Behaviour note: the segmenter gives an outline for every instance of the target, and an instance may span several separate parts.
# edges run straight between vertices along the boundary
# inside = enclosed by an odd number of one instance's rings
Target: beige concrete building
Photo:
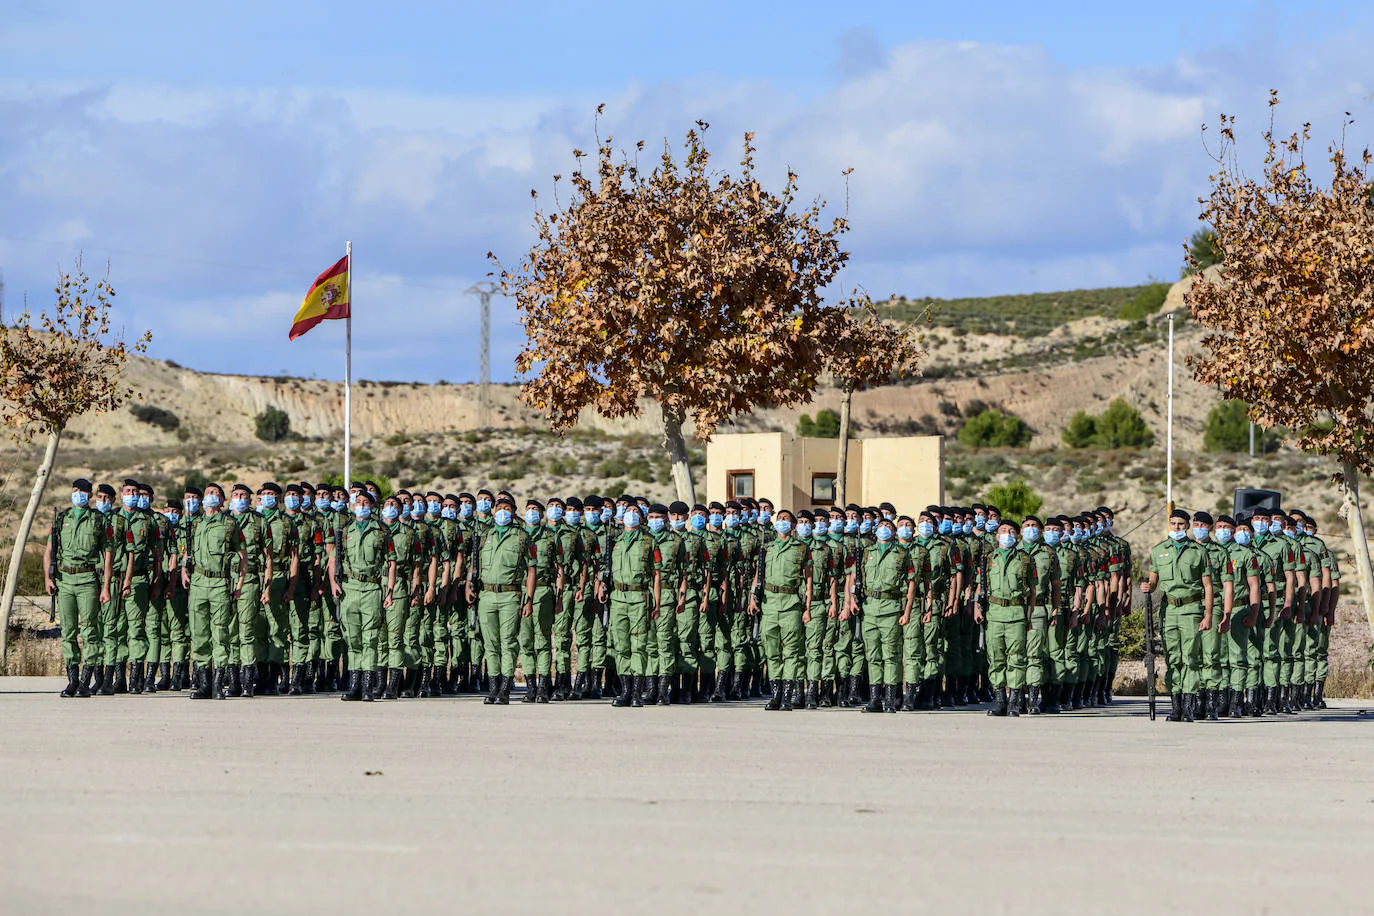
[[[722,502],[743,497],[770,498],[778,505],[796,509],[833,504],[838,465],[838,440],[801,437],[780,433],[718,434],[706,445],[707,500]],[[873,507],[884,501],[892,502],[899,511],[913,513],[931,504],[942,504],[944,463],[943,436],[851,439],[847,447],[847,501]]]

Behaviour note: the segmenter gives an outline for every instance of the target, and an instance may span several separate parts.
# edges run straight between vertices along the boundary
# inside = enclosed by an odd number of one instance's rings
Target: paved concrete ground
[[[761,913],[1368,912],[1374,904],[1374,718],[1353,702],[1302,717],[1183,726],[1145,720],[1142,700],[1120,700],[1107,711],[997,721],[973,711],[873,716],[845,710],[764,714],[757,705],[628,710],[587,703],[488,708],[471,698],[354,704],[323,697],[191,702],[182,694],[62,700],[57,679],[1,679],[0,913],[373,913]]]

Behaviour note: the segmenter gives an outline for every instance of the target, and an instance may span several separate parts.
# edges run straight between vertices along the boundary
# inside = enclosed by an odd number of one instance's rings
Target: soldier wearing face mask
[[[602,519],[602,498],[596,495],[589,495],[579,507],[580,528],[571,516],[566,523],[575,533],[584,572],[580,585],[574,596],[574,634],[577,657],[577,676],[571,699],[601,699],[602,683],[606,665],[606,633],[602,622],[601,605],[596,595],[596,584],[606,575],[605,525]]]
[[[897,544],[895,522],[882,518],[873,527],[874,542],[866,546],[858,561],[848,574],[849,604],[841,614],[841,621],[849,620],[855,612],[854,583],[861,573],[865,586],[864,643],[871,697],[863,712],[897,712],[900,704],[898,693],[902,662],[902,629],[910,620],[918,586],[918,578],[907,551]]]
[[[519,648],[520,619],[533,613],[532,603],[537,586],[537,549],[532,547],[523,526],[515,523],[515,501],[505,497],[496,499],[489,527],[480,537],[472,559],[473,564],[467,588],[468,601],[477,603],[488,674],[491,685],[484,703],[508,705]],[[480,512],[482,492],[477,505]]]
[[[471,610],[466,599],[464,584],[472,539],[475,498],[467,493],[441,495],[432,490],[421,498],[416,495],[420,511],[418,521],[412,508],[412,519],[425,530],[430,552],[429,577],[430,586],[426,588],[420,628],[420,662],[429,666],[428,696],[434,697],[463,690],[478,691],[480,686],[473,666],[479,664],[480,652],[473,649]]]
[[[1188,535],[1192,520],[1183,510],[1174,510],[1170,517],[1168,538],[1151,548],[1149,577],[1141,585],[1141,592],[1161,591],[1166,605],[1164,640],[1167,659],[1166,685],[1171,695],[1172,710],[1168,720],[1194,722],[1203,661],[1201,634],[1212,628],[1213,584],[1210,561],[1199,540]]]
[[[55,596],[59,616],[63,659],[69,684],[60,694],[65,697],[90,697],[95,671],[100,665],[102,649],[97,632],[99,606],[110,597],[104,584],[110,582],[113,574],[113,555],[117,548],[112,527],[103,515],[89,508],[93,487],[88,479],[74,480],[70,498],[72,507],[60,513],[46,548],[43,567],[47,594]],[[55,568],[59,575],[55,581],[49,573]]]
[[[548,523],[564,573],[560,587],[554,599],[553,644],[553,659],[556,670],[552,693],[553,701],[565,701],[571,698],[573,690],[572,655],[572,638],[578,600],[585,584],[585,571],[582,560],[580,536],[570,517],[580,523],[582,502],[574,496],[564,500],[553,496],[548,502]]]
[[[765,548],[750,585],[749,614],[761,614],[761,637],[769,670],[771,697],[764,709],[772,711],[793,709],[793,699],[799,692],[794,685],[804,675],[804,627],[811,619],[813,588],[810,548],[793,530],[796,517],[784,508],[773,522],[775,537]],[[764,600],[761,607],[756,596],[761,594]]]
[[[523,520],[529,548],[529,564],[535,571],[534,588],[527,593],[526,601],[531,611],[521,618],[519,636],[522,669],[526,680],[526,695],[521,702],[548,703],[551,698],[552,664],[552,633],[556,599],[564,585],[565,579],[556,536],[544,523],[545,506],[540,501],[532,499],[526,502]]]
[[[990,715],[1019,717],[1026,676],[1026,639],[1038,588],[1038,577],[1035,560],[1023,550],[1017,549],[1017,525],[1006,519],[997,528],[998,548],[985,556],[981,581],[986,582],[988,610],[985,615],[981,607],[975,609],[976,623],[987,625],[986,635],[989,664],[989,677],[996,695]]]
[[[650,626],[658,615],[662,594],[659,570],[660,557],[650,534],[641,530],[639,511],[627,504],[622,514],[623,532],[616,536],[609,554],[610,573],[609,582],[597,582],[598,599],[610,601],[611,635],[623,689],[611,705],[618,707],[642,707],[648,666],[647,640]]]
[[[729,607],[730,643],[732,651],[731,667],[733,672],[729,700],[739,701],[749,694],[747,644],[751,638],[752,620],[747,611],[748,596],[747,591],[750,579],[745,577],[749,562],[744,555],[743,533],[748,511],[743,503],[732,500],[726,502],[722,520],[722,531],[731,603]]]
[[[362,489],[355,496],[353,510],[354,521],[340,529],[333,553],[330,588],[338,601],[347,641],[350,667],[347,688],[341,698],[346,701],[371,701],[380,694],[378,673],[382,616],[391,606],[397,575],[394,543],[386,528],[373,517],[374,500],[370,490]]]
[[[188,549],[183,560],[182,579],[189,592],[188,603],[195,671],[190,699],[226,699],[229,695],[228,668],[236,662],[231,634],[237,626],[236,603],[241,595],[244,577],[249,564],[243,535],[234,519],[222,510],[224,495],[220,485],[210,483],[204,490],[203,512],[192,519],[187,536]]]
[[[291,587],[285,596],[290,638],[289,668],[290,672],[289,692],[292,696],[314,693],[318,671],[312,653],[310,626],[311,609],[317,584],[319,558],[323,550],[323,533],[312,505],[314,488],[306,484],[289,484],[285,489],[282,511],[292,526],[296,562]]]
[[[685,604],[685,546],[680,535],[669,527],[669,509],[661,504],[651,504],[648,511],[647,526],[653,542],[656,566],[660,579],[659,599],[651,626],[647,649],[649,660],[647,703],[671,704],[675,677],[678,672],[678,640],[677,619],[683,612]]]
[[[669,505],[669,528],[683,540],[685,594],[682,614],[676,616],[678,655],[675,677],[675,697],[682,703],[703,702],[712,684],[702,677],[701,619],[705,597],[709,589],[709,553],[704,539],[706,516],[705,506],[697,505],[690,508],[684,501],[675,501]]]
[[[805,624],[805,663],[807,683],[804,702],[808,710],[833,705],[834,660],[833,655],[834,631],[839,625],[839,604],[842,587],[840,581],[844,573],[841,551],[828,537],[828,523],[825,509],[814,513],[807,511],[799,512],[796,536],[808,547],[812,584],[809,620]]]

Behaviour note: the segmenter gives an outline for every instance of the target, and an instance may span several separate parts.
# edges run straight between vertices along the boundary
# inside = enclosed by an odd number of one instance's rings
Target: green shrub
[[[1238,400],[1225,400],[1216,405],[1209,411],[1204,428],[1204,450],[1212,452],[1249,453],[1249,421],[1246,403]],[[1257,428],[1255,442],[1257,454],[1267,454],[1278,449],[1281,437],[1273,431]]]
[[[180,426],[180,419],[173,412],[151,405],[139,404],[131,407],[131,412],[134,417],[142,422],[147,423],[168,432],[176,431]]]
[[[1211,229],[1198,229],[1189,239],[1188,250],[1192,260],[1191,264],[1186,264],[1182,275],[1186,276],[1216,264],[1221,263],[1222,259],[1215,234]]]
[[[1122,320],[1133,321],[1144,319],[1158,312],[1164,303],[1171,285],[1163,282],[1152,284],[1142,288],[1122,310],[1120,316]]]
[[[199,469],[193,469],[186,472],[181,492],[176,494],[172,494],[173,498],[181,496],[189,489],[193,487],[202,491],[208,484],[212,482],[206,474]]]
[[[1116,398],[1102,414],[1094,416],[1080,410],[1071,419],[1062,436],[1064,442],[1072,448],[1116,449],[1125,448],[1146,448],[1153,444],[1154,436],[1137,410],[1121,398]]]
[[[353,479],[358,482],[365,483],[370,482],[376,485],[383,500],[394,493],[394,488],[390,480],[384,476],[379,474],[359,472],[355,467],[353,474]],[[324,482],[331,487],[339,486],[348,487],[349,483],[344,481],[343,475],[338,473],[325,476]]]
[[[1120,646],[1119,654],[1122,659],[1143,659],[1144,651],[1145,622],[1143,610],[1136,610],[1124,616],[1121,620],[1119,632]],[[1157,643],[1160,638],[1156,635]]]
[[[1030,488],[1026,481],[1018,479],[989,488],[986,494],[987,501],[1001,510],[1002,517],[1013,521],[1018,524],[1028,515],[1036,514],[1043,505],[1043,499]]]
[[[265,442],[279,442],[287,438],[291,432],[289,416],[283,411],[275,407],[269,406],[255,417],[255,425],[256,437]]]
[[[958,432],[958,441],[967,447],[973,448],[994,447],[1024,447],[1030,443],[1032,436],[1031,430],[1025,422],[1012,414],[989,408],[971,417]]]
[[[832,438],[838,438],[840,425],[840,415],[835,411],[828,409],[822,409],[817,414],[814,420],[808,414],[804,414],[799,418],[797,428],[797,435],[803,437]],[[854,434],[851,428],[851,436]]]

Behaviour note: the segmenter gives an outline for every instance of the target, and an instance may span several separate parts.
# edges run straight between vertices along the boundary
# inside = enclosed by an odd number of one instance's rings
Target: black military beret
[[[701,512],[702,513],[707,513],[708,511],[707,507],[703,504],[697,503],[692,506],[690,511],[693,513]]]
[[[1261,517],[1268,518],[1271,516],[1271,512],[1266,508],[1262,506],[1256,506],[1249,513],[1252,518]]]
[[[131,487],[135,489],[139,488],[139,482],[132,478],[125,478],[122,484],[122,487]]]
[[[1065,520],[1060,516],[1048,516],[1045,521],[1045,527],[1063,527]]]
[[[244,484],[240,482],[232,485],[230,492],[232,493],[241,491],[251,495],[253,491]]]
[[[537,509],[541,514],[545,512],[545,504],[539,500],[531,498],[526,501],[527,508],[531,506]]]
[[[924,510],[919,513],[918,520],[923,519],[930,520],[933,524],[934,518],[934,513],[929,510]]]
[[[89,494],[93,492],[93,485],[91,481],[85,478],[78,478],[72,482],[72,489]]]
[[[499,499],[503,497],[514,501],[514,495],[508,490],[502,489],[496,494]]]
[[[299,495],[303,493],[303,490],[301,486],[293,483],[288,485],[285,489],[286,494],[295,494]]]
[[[154,495],[154,489],[151,485],[144,483],[140,483],[138,488],[140,493],[144,493],[148,494],[150,498]]]
[[[510,495],[502,495],[495,498],[494,507],[502,505],[508,506],[513,512],[516,507],[514,500]]]
[[[465,491],[458,493],[457,498],[460,502],[463,498],[473,502],[476,501],[473,495]],[[426,494],[426,496],[433,496],[437,498],[443,498],[439,493],[432,491]]]
[[[1014,522],[1009,519],[1001,519],[998,528],[999,532],[1002,527],[1007,527],[1015,531],[1019,530],[1019,528]]]
[[[596,495],[588,495],[583,503],[585,509],[591,511],[600,509],[602,505],[602,498]]]
[[[736,500],[729,500],[725,505],[725,509],[730,509],[738,511],[744,507]]]
[[[790,516],[795,519],[796,517],[795,513],[790,509],[783,507],[775,513],[780,520],[785,515]]]
[[[1251,527],[1252,514],[1247,512],[1243,512],[1238,514],[1235,518],[1234,524],[1238,527]]]
[[[330,492],[334,489],[333,485],[323,482],[316,485],[316,492]]]
[[[580,512],[583,508],[583,504],[580,498],[573,496],[569,496],[565,502],[565,506],[568,510]]]
[[[725,508],[725,505],[718,501],[713,501],[709,503],[708,508],[710,512],[723,512]]]
[[[814,520],[814,514],[810,510],[804,509],[797,513],[798,518],[810,521]]]
[[[494,497],[494,494],[488,489],[484,488],[478,490],[476,495],[479,497],[484,496],[484,495],[490,498]]]
[[[1200,522],[1209,525],[1213,524],[1213,519],[1211,515],[1204,511],[1199,511],[1193,514],[1192,520],[1195,522]]]
[[[1179,519],[1186,522],[1191,520],[1189,513],[1184,510],[1175,508],[1177,509],[1172,510],[1170,514],[1170,520]]]
[[[685,501],[677,500],[669,504],[668,511],[672,513],[685,515],[689,513],[689,507]]]
[[[182,504],[180,501],[173,499],[168,499],[164,508],[180,510],[182,508]]]
[[[406,497],[410,497],[411,495],[410,491],[406,489],[402,488],[395,491],[394,495],[398,498]]]
[[[1215,519],[1218,524],[1226,523],[1225,524],[1235,525],[1235,519],[1229,515],[1220,515]]]
[[[660,503],[653,503],[648,508],[648,512],[666,515],[669,511],[667,507]]]
[[[985,512],[989,515],[995,515],[1000,517],[1002,514],[1000,509],[996,506],[990,503],[986,507]]]
[[[376,499],[370,491],[365,489],[360,491],[356,497],[358,501],[366,500],[370,504],[375,505]]]
[[[197,498],[203,498],[203,492],[200,488],[193,486],[187,486],[183,492],[191,495]]]
[[[276,482],[270,481],[265,483],[260,487],[260,491],[267,491],[279,496],[282,494],[282,489]]]
[[[360,489],[358,490],[366,489],[366,486],[364,482],[355,480],[349,485],[348,489]]]
[[[1037,516],[1033,515],[1028,515],[1023,518],[1022,523],[1023,526],[1029,523],[1034,523],[1035,525],[1043,527],[1043,524]]]
[[[105,495],[113,498],[116,494],[114,488],[108,484],[101,483],[96,489],[97,494],[101,495]]]
[[[441,502],[446,501],[451,501],[455,503],[459,503],[460,501],[459,497],[452,494],[446,494],[441,498]]]

